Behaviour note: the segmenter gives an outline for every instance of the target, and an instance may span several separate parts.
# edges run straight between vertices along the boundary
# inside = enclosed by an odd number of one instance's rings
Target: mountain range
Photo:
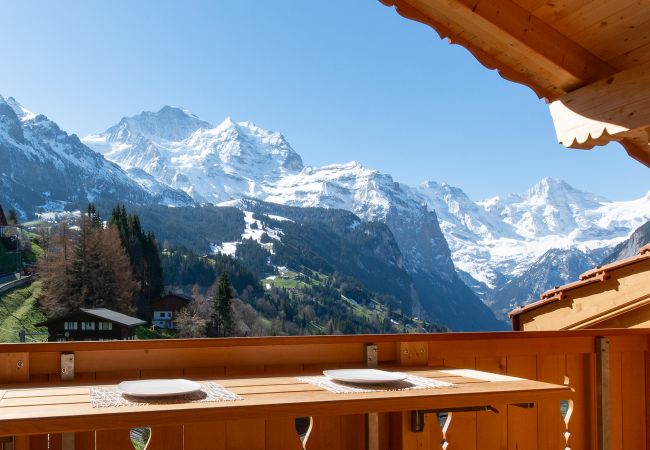
[[[0,101],[0,150],[21,159],[11,166],[27,170],[2,171],[3,190],[0,200],[27,214],[40,209],[68,208],[101,195],[108,200],[181,206],[210,203],[217,205],[246,198],[295,207],[314,207],[349,210],[365,222],[381,222],[389,228],[400,250],[401,263],[413,280],[412,314],[438,318],[453,329],[480,329],[501,327],[484,304],[490,305],[499,318],[517,303],[524,303],[555,284],[569,281],[607,255],[617,245],[626,240],[635,229],[650,220],[650,194],[633,201],[614,202],[576,189],[561,180],[546,177],[525,193],[474,201],[459,188],[430,181],[414,187],[396,182],[391,176],[353,162],[314,168],[306,165],[281,133],[267,131],[249,122],[235,122],[229,118],[215,126],[180,108],[165,106],[160,110],[123,118],[104,132],[79,139],[67,134],[46,118],[29,112],[11,98]],[[29,173],[36,167],[55,167],[58,160],[67,162],[53,178],[32,182]],[[41,134],[35,130],[35,122],[44,122],[57,131]],[[64,177],[71,189],[55,191],[49,186]],[[33,136],[28,142],[19,136]]]

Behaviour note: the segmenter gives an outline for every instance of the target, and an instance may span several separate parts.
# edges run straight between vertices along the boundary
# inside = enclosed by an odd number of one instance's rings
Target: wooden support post
[[[368,413],[366,416],[366,450],[379,450],[379,418],[378,413]],[[375,344],[366,344],[364,348],[366,367],[373,368],[378,367],[378,346]]]
[[[596,377],[597,427],[597,450],[611,450],[611,416],[610,412],[611,408],[610,369],[610,341],[608,337],[596,337]]]
[[[61,353],[60,358],[61,363],[60,372],[61,380],[64,381],[74,380],[75,376],[74,353]],[[61,446],[62,450],[75,450],[75,433],[61,433]]]

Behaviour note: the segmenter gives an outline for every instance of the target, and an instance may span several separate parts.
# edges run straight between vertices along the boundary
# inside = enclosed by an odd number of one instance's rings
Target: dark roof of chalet
[[[171,297],[176,297],[182,300],[188,301],[192,301],[193,299],[193,297],[187,295],[175,293],[170,293],[166,294],[162,297],[159,299],[163,299]]]
[[[5,215],[1,205],[0,206],[0,226],[8,226],[8,222]]]
[[[120,324],[126,326],[133,327],[146,324],[146,322],[138,318],[129,316],[106,308],[80,308],[80,311],[73,312],[63,316],[55,318],[36,324],[35,326],[46,326],[52,323],[57,322],[80,312],[91,316]]]
[[[567,291],[579,288],[590,284],[604,281],[610,278],[610,272],[615,269],[635,264],[646,260],[650,260],[650,244],[647,244],[640,248],[638,255],[616,261],[612,263],[589,270],[580,275],[578,281],[559,286],[545,292],[540,295],[540,300],[514,309],[508,314],[511,318],[520,314],[540,307],[547,304],[564,299]]]

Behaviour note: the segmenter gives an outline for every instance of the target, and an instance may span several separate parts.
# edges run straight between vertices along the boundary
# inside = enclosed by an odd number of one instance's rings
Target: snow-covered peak
[[[36,117],[36,114],[26,108],[17,101],[16,101],[14,97],[9,97],[5,99],[1,94],[0,96],[0,103],[6,103],[15,113],[18,118],[23,122],[30,120]]]
[[[207,129],[212,127],[209,123],[201,120],[196,116],[183,108],[169,106],[165,106],[156,112],[146,111],[134,116],[122,118],[119,123],[110,128],[103,134],[108,142],[132,142],[141,137],[157,140],[177,141],[186,139],[197,130],[202,128]]]
[[[593,194],[584,192],[577,189],[560,179],[555,178],[545,177],[527,191],[525,198],[531,204],[538,204],[571,203],[581,207],[588,208],[596,207],[608,200]]]

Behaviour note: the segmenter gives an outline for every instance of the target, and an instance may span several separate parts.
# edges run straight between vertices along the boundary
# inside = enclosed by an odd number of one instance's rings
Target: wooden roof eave
[[[540,296],[540,300],[517,308],[507,313],[511,319],[521,314],[538,308],[542,306],[562,300],[566,297],[567,292],[584,286],[590,284],[604,281],[609,279],[612,271],[618,269],[644,261],[650,260],[650,244],[647,244],[640,248],[638,255],[627,258],[602,266],[589,270],[580,275],[578,281],[566,284],[544,292]]]
[[[551,111],[559,143],[571,148],[587,149],[618,141],[631,157],[650,167],[650,96],[645,95],[650,89],[650,72],[636,66],[622,72],[536,16],[513,0],[378,0],[385,5],[394,7],[403,17],[429,25],[443,38],[466,49],[484,66],[499,73],[502,78],[527,86],[539,97],[551,102]]]
[[[406,18],[431,26],[443,38],[447,38],[451,43],[463,46],[485,67],[496,70],[505,79],[525,85],[531,89],[540,97],[551,101],[579,87],[616,73],[616,69],[589,52],[511,0],[493,0],[480,2],[467,0],[378,0],[386,6],[393,6],[399,14]]]

